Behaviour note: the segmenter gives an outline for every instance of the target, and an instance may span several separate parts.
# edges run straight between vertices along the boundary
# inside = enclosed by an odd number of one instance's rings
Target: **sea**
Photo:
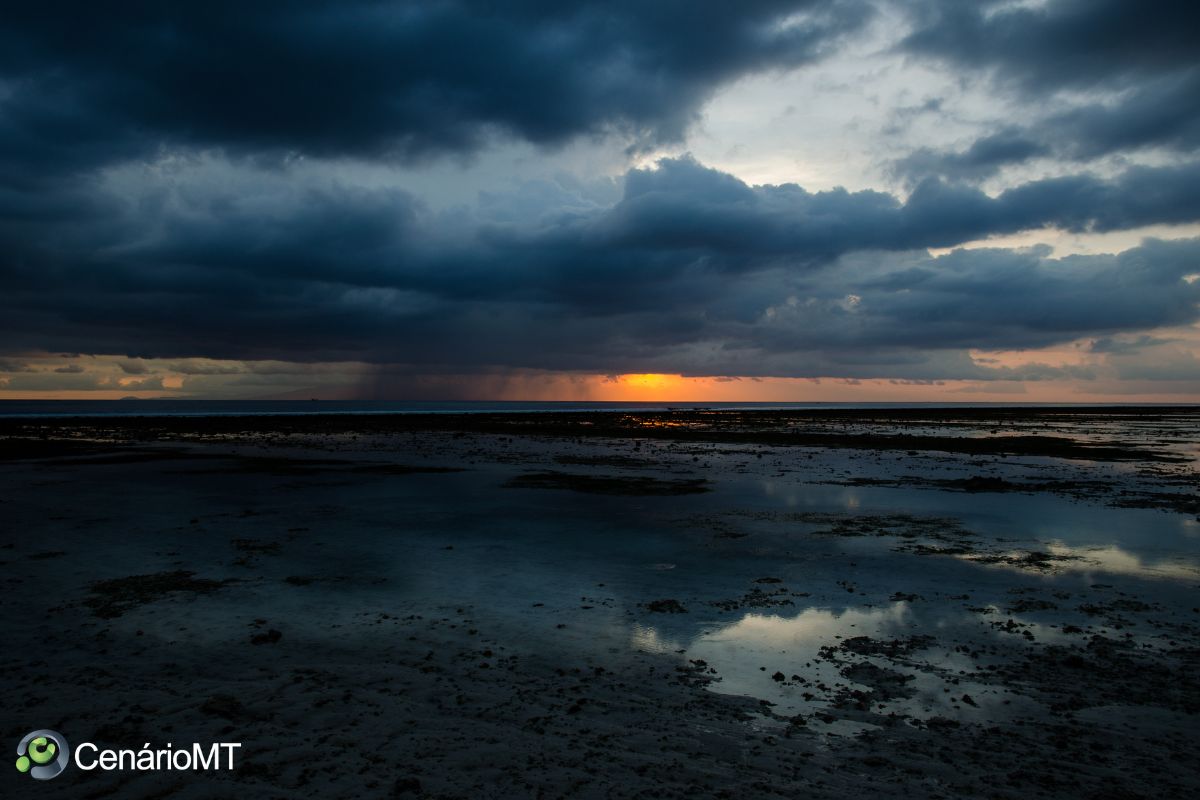
[[[1125,404],[1038,403],[999,403],[827,402],[823,403],[805,402],[660,402],[546,401],[400,401],[290,400],[282,401],[183,399],[122,399],[118,400],[0,400],[0,418],[89,417],[199,417],[222,416],[432,414],[593,412],[643,412],[681,410],[779,410],[900,409],[1039,408],[1066,407],[1097,408],[1120,406]]]

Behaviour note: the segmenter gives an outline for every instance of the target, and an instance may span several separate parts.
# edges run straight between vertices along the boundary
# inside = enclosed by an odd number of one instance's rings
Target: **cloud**
[[[1097,364],[1192,374],[1186,356],[1168,356],[1164,328],[1197,321],[1200,240],[1147,241],[1116,254],[1056,257],[1047,248],[927,252],[983,239],[1051,228],[1082,235],[1200,222],[1200,11],[1172,0],[1146,10],[1120,0],[890,4],[885,0],[719,0],[399,3],[376,0],[120,5],[50,1],[8,9],[0,33],[0,351],[7,385],[148,390],[171,386],[307,389],[366,372],[380,385],[446,386],[473,374],[501,384],[513,374],[666,372],[710,376],[785,376],[932,382],[962,378],[986,382],[1094,379]],[[615,175],[634,156],[704,141],[768,172],[786,160],[771,137],[873,130],[872,113],[894,132],[870,151],[893,162],[906,192],[808,188],[784,181],[755,185],[684,155]],[[725,142],[702,121],[711,97],[731,86],[726,105],[765,133]],[[973,358],[969,351],[1033,349],[1076,342],[1079,365]],[[553,176],[546,155],[564,163],[597,156],[592,178]],[[55,351],[102,355],[62,367],[28,355]],[[453,207],[437,206],[428,186],[457,181]],[[818,62],[829,72],[778,76]],[[860,149],[854,134],[837,151]]]
[[[1127,381],[1154,381],[1158,382],[1181,381],[1200,381],[1200,361],[1193,352],[1179,347],[1160,348],[1152,357],[1120,355],[1111,359],[1120,379]]]
[[[89,391],[101,389],[104,380],[101,376],[81,370],[64,372],[56,370],[50,372],[41,372],[30,374],[21,374],[10,376],[3,387],[10,391],[45,391],[49,392],[65,390],[78,391]]]
[[[152,372],[152,369],[141,359],[128,359],[117,362],[118,366],[123,373],[129,375],[144,375]]]
[[[988,178],[1004,167],[1039,156],[1078,161],[1155,149],[1193,155],[1200,146],[1200,106],[1194,100],[1200,90],[1200,12],[1195,4],[1173,0],[1154,4],[1153,13],[1124,0],[1049,0],[1043,4],[962,3],[951,0],[931,0],[910,9],[915,25],[897,46],[900,51],[923,60],[938,62],[968,78],[987,80],[1019,98],[1019,122],[1006,122],[1004,131],[986,133],[961,150],[920,147],[896,162],[895,171],[913,181],[930,174],[971,181]]]
[[[200,7],[139,1],[106,8],[90,2],[49,1],[6,10],[0,46],[0,174],[14,185],[147,156],[162,148],[219,149],[274,164],[299,155],[413,158],[433,153],[473,153],[499,134],[547,146],[614,132],[647,144],[680,140],[714,90],[748,74],[792,68],[817,60],[871,16],[863,0],[757,0],[748,3],[567,0],[551,3],[444,0],[426,3],[332,0],[237,2],[215,0]]]
[[[1144,349],[1174,342],[1174,339],[1157,337],[1143,334],[1135,337],[1103,337],[1093,340],[1088,347],[1089,352],[1093,353],[1116,354],[1138,354]]]
[[[131,391],[162,390],[164,388],[162,376],[153,376],[140,379],[115,382],[110,380],[102,384],[101,388],[110,388]]]
[[[949,246],[984,237],[1052,226],[1075,232],[1123,230],[1155,223],[1188,222],[1200,219],[1200,162],[1167,168],[1134,167],[1109,180],[1085,174],[1028,182],[992,197],[974,188],[931,179],[921,182],[904,202],[892,195],[871,190],[852,192],[841,189],[812,193],[794,184],[751,187],[730,175],[705,167],[689,158],[663,159],[654,170],[633,170],[626,176],[624,197],[610,209],[588,216],[572,215],[541,231],[539,241],[504,230],[490,237],[490,245],[502,250],[526,248],[536,243],[551,256],[560,248],[571,248],[572,274],[581,284],[588,284],[589,262],[601,255],[605,280],[628,277],[623,270],[654,276],[702,260],[710,269],[735,272],[785,261],[793,266],[818,265],[857,250],[900,250]],[[601,286],[587,285],[591,298],[604,293]],[[513,252],[513,261],[528,260]]]
[[[1117,255],[1052,257],[1048,248],[960,250],[935,258],[923,249],[1051,224],[1074,230],[1111,230],[1176,219],[1200,220],[1200,167],[1132,168],[1108,180],[1086,175],[1029,182],[995,195],[940,181],[924,181],[906,200],[878,191],[808,191],[793,184],[753,186],[685,157],[628,172],[618,201],[605,206],[578,186],[533,184],[515,191],[515,216],[498,194],[475,207],[435,212],[402,191],[299,182],[285,169],[243,173],[240,181],[188,179],[170,186],[151,184],[109,200],[95,187],[104,225],[83,217],[48,238],[41,229],[10,225],[0,231],[28,260],[0,262],[9,290],[0,299],[0,331],[12,351],[123,353],[170,359],[175,371],[190,376],[324,373],[315,361],[396,364],[427,373],[512,369],[586,371],[594,373],[667,372],[714,376],[826,376],[907,380],[1087,378],[1084,371],[1028,366],[1022,372],[974,361],[965,351],[1035,348],[1087,338],[1124,336],[1197,321],[1200,283],[1187,281],[1200,263],[1200,240],[1149,241]]]
[[[1115,154],[1126,154],[1149,148],[1166,149],[1193,155],[1200,147],[1200,109],[1193,99],[1200,94],[1200,67],[1179,76],[1171,76],[1145,84],[1113,101],[1080,104],[1035,120],[1023,126],[1009,126],[998,132],[979,137],[963,150],[942,150],[919,147],[893,163],[893,172],[911,181],[934,175],[960,180],[977,181],[992,177],[1004,168],[1035,158],[1051,158],[1067,162],[1084,162]]]
[[[237,374],[243,372],[243,367],[237,364],[215,363],[199,363],[186,361],[167,364],[167,370],[189,376],[204,376]]]
[[[930,176],[939,176],[957,180],[980,180],[990,177],[1003,167],[1011,164],[1023,162],[1033,157],[1047,154],[1050,150],[1046,146],[1019,129],[1010,128],[979,138],[963,151],[941,151],[924,147],[916,149],[893,164],[893,172],[910,180],[920,180]]]
[[[952,0],[931,0],[916,5],[916,26],[901,42],[901,48],[909,53],[939,59],[953,66],[995,71],[999,77],[1034,95],[1065,88],[1082,89],[1128,85],[1141,79],[1193,68],[1200,45],[1200,8],[1186,0],[1161,0],[1149,14],[1146,8],[1121,0],[1051,0],[1036,5],[1006,4],[993,0],[977,3],[963,3]]]
[[[8,391],[35,391],[39,392],[68,391],[120,391],[124,392],[145,391],[163,391],[162,377],[153,377],[123,380],[100,369],[88,369],[77,363],[51,371],[17,374],[5,379],[4,389]]]
[[[578,349],[597,336],[586,327],[638,317],[627,333],[652,343],[686,328],[698,335],[723,319],[751,320],[790,288],[788,283],[860,251],[906,252],[1052,225],[1074,230],[1118,230],[1152,223],[1200,219],[1200,165],[1131,169],[1109,180],[1085,175],[1029,182],[992,197],[972,188],[934,180],[923,181],[906,200],[879,191],[808,191],[793,184],[753,186],[687,157],[627,173],[619,200],[604,206],[584,187],[534,181],[507,198],[492,195],[476,208],[434,212],[403,191],[298,179],[288,171],[242,169],[235,177],[205,161],[168,180],[93,187],[95,215],[44,223],[0,222],[0,246],[23,256],[0,261],[7,291],[0,303],[0,328],[13,352],[75,350],[173,358],[387,360],[416,336],[430,358],[461,359],[463,331],[491,326],[495,332],[477,339],[472,363],[505,363],[525,333],[569,313],[580,319]],[[834,301],[849,315],[853,288],[843,288]],[[736,277],[779,273],[779,285]],[[537,354],[545,345],[533,334],[524,344]]]

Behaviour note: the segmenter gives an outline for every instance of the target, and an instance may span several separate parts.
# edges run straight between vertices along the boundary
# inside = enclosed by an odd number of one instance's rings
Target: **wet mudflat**
[[[715,412],[368,417],[16,420],[0,421],[4,629],[4,732],[12,740],[39,726],[116,748],[173,742],[243,741],[235,772],[199,774],[68,773],[38,790],[60,797],[226,797],[249,791],[269,797],[1193,797],[1197,791],[1200,678],[1200,525],[1196,507],[1200,412],[1161,408],[884,412]]]

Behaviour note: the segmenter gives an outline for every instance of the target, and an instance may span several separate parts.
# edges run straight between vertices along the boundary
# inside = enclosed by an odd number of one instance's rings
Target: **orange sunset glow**
[[[1078,345],[1036,351],[973,352],[978,363],[1015,379],[949,380],[853,379],[831,376],[809,378],[722,376],[690,376],[677,373],[588,374],[532,370],[511,370],[445,375],[412,374],[390,367],[351,362],[304,364],[281,362],[241,362],[200,359],[184,361],[136,360],[107,356],[30,356],[24,372],[0,378],[0,399],[95,400],[183,398],[328,400],[437,399],[454,398],[466,400],[683,403],[906,402],[1179,402],[1194,389],[1190,382],[1120,380],[1118,374],[1130,359],[1097,356]],[[1048,378],[1028,380],[1024,376],[1042,371],[1077,374],[1074,379]],[[1179,348],[1176,359],[1187,360],[1189,351]]]

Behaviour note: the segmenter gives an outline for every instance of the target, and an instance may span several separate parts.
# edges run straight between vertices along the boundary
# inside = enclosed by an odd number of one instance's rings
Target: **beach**
[[[502,798],[1194,797],[1200,790],[1200,496],[1200,408],[1164,407],[586,411],[554,413],[72,417],[0,419],[0,499],[2,503],[4,733],[11,742],[40,727],[111,748],[240,741],[236,770],[69,772],[38,787],[38,796],[100,798],[357,797]],[[7,770],[5,796],[15,796],[23,776]]]

